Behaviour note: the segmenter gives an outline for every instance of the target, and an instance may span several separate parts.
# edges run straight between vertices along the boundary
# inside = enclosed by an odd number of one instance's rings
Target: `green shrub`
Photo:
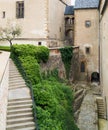
[[[41,126],[41,128],[40,130],[48,129],[49,130],[78,130],[78,129],[74,122],[73,115],[72,106],[73,98],[73,94],[72,90],[69,86],[65,86],[64,84],[58,82],[56,78],[54,80],[54,77],[51,77],[47,79],[42,81],[41,83],[37,84],[33,87],[34,95],[37,106],[37,111],[39,122],[39,126]]]
[[[49,57],[49,49],[44,46],[39,46],[38,45],[37,50],[35,54],[35,56],[38,61],[39,62],[44,61],[42,62],[47,62]]]
[[[26,56],[35,56],[36,51],[35,46],[29,44],[25,45],[26,44],[22,44],[20,45],[16,44],[12,46],[12,54],[16,55],[17,56],[23,56],[21,55]]]
[[[32,83],[33,84],[39,83],[41,81],[40,68],[39,64],[38,64],[36,59],[34,57],[28,56],[24,57],[26,56],[20,56],[19,58],[22,64],[22,65],[24,68],[26,72],[27,76]]]
[[[58,72],[56,68],[54,71],[48,71],[47,74],[43,74],[43,77],[40,73],[40,67],[38,62],[42,62],[40,61],[46,62],[48,59],[49,54],[49,50],[47,48],[43,47],[36,47],[32,45],[14,45],[12,49],[12,54],[14,58],[14,54],[15,55],[20,59],[21,63],[24,68],[26,72],[27,77],[29,78],[32,83],[33,87],[34,98],[36,103],[37,116],[39,128],[39,130],[78,130],[78,129],[74,122],[73,115],[72,106],[73,98],[73,94],[72,89],[59,81]]]
[[[44,61],[42,62],[47,62],[47,61],[49,57],[49,49],[47,47],[41,46],[37,46],[26,44],[28,45],[22,44],[23,45],[19,45],[15,44],[17,45],[13,45],[12,50],[12,54],[18,56],[18,57],[21,56],[32,56],[36,58],[38,62]]]

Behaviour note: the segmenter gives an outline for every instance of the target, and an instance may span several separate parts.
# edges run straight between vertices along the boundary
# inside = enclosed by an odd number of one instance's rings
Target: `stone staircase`
[[[24,80],[21,76],[12,60],[10,60],[9,69],[9,95],[8,99],[7,114],[7,125],[6,130],[34,130],[36,129],[35,126],[33,114],[32,107],[32,100],[29,88],[26,85]]]
[[[96,99],[97,103],[98,113],[98,117],[101,119],[105,119],[106,117],[106,113],[105,102],[103,98],[101,97],[97,97]]]

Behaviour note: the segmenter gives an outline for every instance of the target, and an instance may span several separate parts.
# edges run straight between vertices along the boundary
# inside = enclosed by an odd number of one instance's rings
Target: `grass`
[[[0,50],[5,51],[9,51],[10,53],[11,48],[10,50],[10,46],[0,46]]]

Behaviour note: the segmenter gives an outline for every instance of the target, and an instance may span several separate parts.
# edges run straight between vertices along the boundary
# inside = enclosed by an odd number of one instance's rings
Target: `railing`
[[[37,122],[37,118],[36,114],[37,116],[36,111],[36,103],[35,103],[33,91],[32,84],[27,75],[25,71],[25,70],[21,64],[21,62],[18,57],[14,56],[14,59],[12,56],[12,60],[13,59],[15,63],[18,68],[18,69],[20,72],[22,76],[25,80],[26,84],[30,89],[32,98],[33,108],[34,117],[35,123],[35,128],[36,126],[35,130],[39,130],[39,127]]]
[[[66,24],[65,26],[66,30],[69,29],[75,30],[74,29],[74,25],[72,24]]]

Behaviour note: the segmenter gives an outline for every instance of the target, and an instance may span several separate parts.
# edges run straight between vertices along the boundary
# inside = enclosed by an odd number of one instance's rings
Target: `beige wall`
[[[63,40],[64,36],[63,38],[64,34],[64,14],[65,8],[66,6],[61,2],[57,0],[52,1],[54,0],[49,0],[49,14],[48,18],[49,24],[48,23],[49,27],[49,38],[58,39],[62,39]]]
[[[105,11],[100,20],[100,53],[101,51],[100,56],[100,60],[101,74],[101,85],[103,88],[103,96],[106,96],[107,102],[108,105],[108,71],[107,73],[108,69],[108,4],[107,7]],[[108,112],[108,107],[107,110]],[[108,115],[107,116],[108,118]]]
[[[61,2],[62,1],[56,0],[49,0],[49,6],[48,21],[48,25],[49,39],[51,40],[50,43],[50,44],[54,44],[56,45],[57,43],[57,46],[61,46],[63,45],[64,37],[65,39],[64,33],[65,35],[65,27],[64,22],[65,24],[64,15],[66,5]],[[64,3],[65,1],[68,5],[71,1],[69,0],[64,0]]]
[[[45,39],[46,40],[47,40],[46,42],[51,42],[51,39],[60,41],[63,40],[64,40],[64,17],[65,5],[61,2],[58,0],[23,0],[24,2],[25,8],[24,6],[25,11],[24,18],[18,19],[16,19],[16,1],[23,1],[21,0],[0,0],[0,27],[6,26],[8,22],[9,23],[14,24],[16,23],[21,26],[22,30],[22,33],[21,38],[26,39],[38,41],[41,41],[45,43]],[[4,10],[6,13],[6,18],[2,18],[3,12]],[[72,1],[70,0],[64,0],[64,2],[69,3]],[[61,45],[61,42],[60,43]]]
[[[84,61],[86,65],[86,71],[85,76],[90,75],[91,75],[92,72],[99,72],[98,67],[98,50],[99,34],[99,14],[97,9],[83,9],[79,10],[75,10],[75,23],[74,40],[74,44],[75,46],[79,46],[80,50],[80,61]],[[91,25],[90,27],[86,27],[85,24],[86,19],[91,21]],[[85,49],[87,47],[91,48],[90,49],[90,54],[86,54]]]
[[[18,19],[16,19],[16,1],[18,0],[0,0],[0,12],[1,16],[0,19],[1,23],[0,21],[0,26],[5,26],[7,22],[14,23],[16,22],[17,23],[22,27],[22,36],[20,37],[25,38],[45,38],[47,37],[46,24],[47,26],[46,12],[47,14],[46,9],[45,11],[47,5],[46,4],[46,0],[37,0],[39,1],[34,0],[30,1],[32,0],[24,0],[25,8],[24,6],[25,10],[25,13],[24,18]],[[2,11],[6,11],[6,17],[4,20],[2,17]]]

